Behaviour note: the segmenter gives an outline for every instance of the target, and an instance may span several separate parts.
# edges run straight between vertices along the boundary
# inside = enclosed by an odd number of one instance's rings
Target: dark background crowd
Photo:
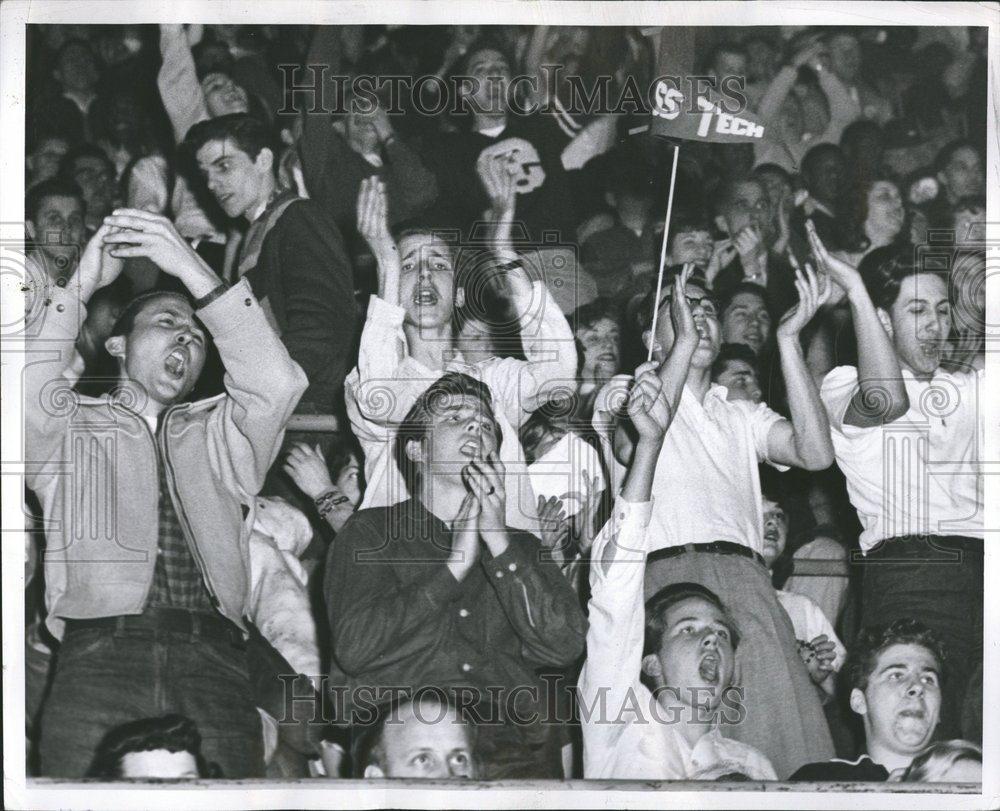
[[[631,81],[645,94],[657,73],[658,49],[670,48],[670,29],[574,26],[36,25],[28,26],[25,185],[29,259],[38,289],[65,286],[107,217],[123,207],[165,217],[203,262],[231,286],[245,276],[309,383],[259,495],[250,555],[256,665],[251,666],[271,777],[329,774],[359,773],[357,747],[337,724],[283,723],[288,688],[276,672],[316,677],[340,673],[323,584],[325,561],[355,509],[392,503],[365,492],[391,484],[374,462],[351,403],[369,396],[351,383],[351,370],[367,361],[361,328],[375,316],[369,299],[385,298],[380,223],[392,231],[406,271],[406,234],[419,229],[453,230],[451,286],[398,291],[428,309],[461,287],[445,314],[454,349],[469,363],[534,358],[515,286],[498,281],[490,250],[514,246],[532,283],[542,282],[570,326],[577,366],[508,439],[520,443],[529,470],[565,440],[589,463],[569,477],[581,506],[570,510],[564,493],[535,487],[537,532],[545,546],[572,549],[562,567],[583,610],[587,597],[587,551],[610,512],[628,465],[617,457],[605,387],[647,359],[644,341],[663,247],[668,268],[691,265],[716,304],[723,345],[711,373],[733,399],[765,404],[786,418],[791,410],[775,335],[782,317],[797,301],[794,268],[813,264],[807,220],[830,252],[871,280],[885,258],[910,252],[949,275],[953,325],[945,368],[983,368],[987,44],[985,28],[722,28],[700,29],[694,73],[714,79],[741,76],[746,112],[764,124],[768,135],[759,143],[682,142],[667,244],[662,244],[673,144],[648,132],[649,106],[621,100]],[[837,673],[861,627],[859,575],[852,564],[862,529],[839,466],[818,470],[761,468],[765,548],[774,588],[811,599],[825,644],[800,637],[838,756],[849,760],[864,752],[864,732],[846,699],[851,685]],[[178,289],[177,279],[149,257],[132,257],[119,277],[90,299],[67,379],[84,395],[99,396],[119,372],[105,345],[136,295]],[[29,548],[27,679],[29,764],[43,776],[36,747],[60,644],[45,625],[44,534],[36,523]],[[122,741],[143,740],[134,750],[192,751],[192,762],[172,776],[218,775],[198,751],[198,733],[182,716],[102,742],[91,775],[121,776]],[[800,335],[808,370],[817,386],[834,367],[859,364],[849,304],[843,299],[824,308]],[[329,65],[326,76],[433,77],[419,97],[324,86],[326,111],[311,109],[316,85],[306,66]],[[508,186],[486,166],[499,127],[520,140]],[[212,346],[191,399],[223,392],[223,360]],[[256,166],[244,181],[210,148],[228,137]],[[606,76],[613,112],[581,108],[574,76],[587,89]],[[979,742],[982,708],[966,705],[950,736]],[[571,722],[563,734],[565,775],[580,777],[578,733]],[[532,77],[501,103],[492,75]],[[482,78],[474,94],[452,98],[454,76]],[[44,509],[27,490],[29,512],[39,519]],[[282,207],[306,197],[310,206]]]

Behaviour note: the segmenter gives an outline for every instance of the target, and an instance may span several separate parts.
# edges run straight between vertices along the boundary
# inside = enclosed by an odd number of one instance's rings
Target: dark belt
[[[105,629],[115,631],[144,631],[149,632],[162,631],[200,637],[211,640],[224,642],[240,646],[245,646],[244,634],[236,625],[220,615],[173,608],[147,608],[141,615],[125,615],[88,619],[66,619],[66,634],[77,630],[92,629]]]
[[[711,553],[727,555],[738,555],[755,561],[766,569],[766,564],[762,556],[748,547],[741,544],[725,541],[715,541],[715,542],[696,544],[690,543],[679,546],[667,547],[648,553],[647,562],[663,559],[668,559],[689,552]]]

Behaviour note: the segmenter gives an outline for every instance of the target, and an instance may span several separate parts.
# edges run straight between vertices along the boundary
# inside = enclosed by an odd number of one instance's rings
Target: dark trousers
[[[935,736],[938,740],[963,737],[962,716],[966,704],[982,706],[982,684],[969,688],[970,682],[983,660],[983,593],[984,589],[983,540],[959,536],[910,536],[885,540],[858,562],[863,566],[862,595],[862,625],[884,625],[902,617],[921,621],[941,639],[947,656],[943,674],[941,719]]]
[[[81,778],[88,770],[99,742],[110,729],[128,722],[177,712],[194,720],[202,737],[202,755],[220,767],[224,778],[263,777],[264,773],[261,721],[253,699],[244,645],[198,635],[153,629],[120,626],[68,628],[57,656],[55,676],[42,713],[40,751],[42,777]]]

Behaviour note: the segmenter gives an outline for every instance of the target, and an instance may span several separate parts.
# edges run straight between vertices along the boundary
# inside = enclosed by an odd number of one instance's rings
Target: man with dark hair
[[[162,216],[122,208],[109,217],[90,242],[67,289],[53,288],[42,312],[36,350],[63,346],[58,361],[31,364],[26,377],[26,448],[35,463],[26,480],[40,500],[46,521],[45,583],[48,628],[62,643],[41,723],[41,771],[45,776],[80,777],[85,773],[99,739],[112,727],[149,715],[151,709],[183,713],[199,724],[208,758],[219,763],[227,777],[263,776],[261,722],[252,697],[247,658],[245,619],[250,597],[248,546],[258,492],[280,445],[285,424],[307,382],[274,333],[245,281],[228,289]],[[123,259],[144,256],[178,279],[187,292],[146,294],[123,313],[104,346],[119,364],[117,389],[98,398],[76,395],[70,408],[62,408],[66,385],[60,376],[69,361],[86,301],[120,275]],[[226,393],[196,403],[186,402],[206,362],[206,328],[211,333],[226,369]],[[80,447],[91,465],[79,467]]]
[[[727,400],[746,400],[752,403],[762,402],[763,396],[760,386],[757,357],[748,345],[740,343],[724,343],[711,369],[711,379],[713,383],[725,387]]]
[[[751,282],[740,282],[726,290],[719,300],[719,308],[721,332],[723,342],[733,344],[742,344],[750,347],[759,358],[771,338],[771,326],[772,322],[765,289],[759,285]]]
[[[27,253],[28,262],[27,275],[38,285],[53,283],[63,285],[74,273],[86,240],[85,218],[86,208],[81,190],[75,183],[57,177],[40,182],[28,191],[25,204],[25,228],[29,243]]]
[[[328,559],[324,589],[329,615],[335,664],[348,676],[347,713],[356,713],[358,690],[457,688],[472,696],[472,704],[492,703],[502,723],[485,724],[481,731],[488,777],[561,777],[559,725],[541,722],[547,701],[535,672],[542,667],[569,667],[582,652],[586,622],[574,593],[554,560],[544,558],[537,538],[507,526],[503,466],[497,456],[501,436],[488,387],[468,375],[451,371],[440,378],[418,397],[396,432],[395,456],[412,498],[394,506],[359,510],[342,529]]]
[[[794,781],[886,781],[891,772],[904,769],[933,740],[941,709],[943,668],[946,660],[941,643],[927,627],[914,620],[898,619],[885,625],[863,628],[850,653],[848,671],[851,686],[850,707],[863,718],[866,743],[865,753],[853,762],[836,759],[804,766],[790,778]]]
[[[966,687],[983,654],[983,479],[979,466],[984,431],[983,370],[965,368],[949,371],[942,367],[953,323],[948,281],[939,274],[918,268],[910,252],[890,254],[865,283],[857,270],[831,255],[811,228],[813,251],[820,269],[848,293],[858,348],[858,366],[837,366],[822,381],[821,396],[829,418],[837,462],[846,477],[848,492],[863,528],[859,540],[864,557],[861,612],[863,626],[907,617],[923,622],[945,642],[948,658],[940,735],[959,738],[963,701],[976,699],[977,688]]]
[[[91,144],[81,144],[71,149],[62,160],[60,166],[60,175],[68,181],[76,183],[82,191],[86,209],[86,226],[90,234],[96,231],[107,215],[111,213],[117,198],[116,173],[114,164],[101,148]]]
[[[352,746],[352,761],[354,776],[358,778],[396,778],[423,779],[478,778],[480,771],[475,752],[476,729],[464,712],[460,711],[442,690],[428,690],[416,695],[407,696],[378,709],[375,719],[355,739]]]
[[[317,203],[299,198],[294,191],[279,192],[274,175],[274,156],[266,127],[247,114],[231,114],[203,121],[191,128],[183,146],[194,156],[210,190],[228,216],[244,218],[249,224],[236,254],[234,277],[246,276],[294,360],[303,368],[311,384],[299,408],[324,413],[333,413],[340,397],[355,338],[355,312],[352,271],[338,228]]]
[[[736,624],[717,595],[697,582],[675,582],[659,590],[643,604],[644,560],[655,539],[646,529],[652,509],[652,488],[663,441],[682,395],[689,345],[698,337],[688,304],[679,302],[671,308],[681,334],[663,365],[653,362],[639,366],[626,408],[638,435],[632,463],[610,521],[601,532],[592,549],[590,616],[586,660],[578,685],[584,747],[584,777],[608,779],[698,779],[724,765],[726,772],[739,772],[755,779],[777,779],[767,758],[752,747],[721,736],[722,707],[739,715],[731,690],[738,636]]]
[[[717,194],[715,223],[727,240],[719,254],[721,269],[711,282],[715,293],[724,295],[742,281],[753,283],[765,288],[770,306],[776,312],[784,312],[795,303],[795,275],[787,260],[772,251],[779,235],[767,193],[761,180],[750,178],[725,182]]]
[[[711,383],[711,368],[719,352],[721,339],[716,300],[687,270],[665,283],[655,335],[649,330],[654,304],[641,312],[646,325],[642,338],[657,361],[663,361],[678,339],[667,305],[682,294],[689,303],[696,329],[692,343],[685,347],[682,396],[656,468],[650,535],[655,540],[647,568],[647,590],[650,594],[673,582],[694,581],[725,597],[726,604],[740,617],[747,616],[746,642],[737,655],[746,716],[744,723],[725,729],[726,734],[765,753],[782,778],[810,760],[832,755],[832,745],[821,705],[799,655],[792,626],[776,598],[763,558],[763,519],[758,465],[763,462],[784,471],[789,465],[810,470],[824,470],[833,460],[828,427],[814,382],[807,369],[799,336],[829,294],[809,268],[795,281],[801,297],[797,307],[785,314],[777,329],[777,346],[788,392],[791,419],[785,419],[764,404],[728,399],[724,389]],[[629,459],[629,426],[623,422],[617,428],[616,457]]]
[[[496,254],[496,264],[485,262],[479,267],[491,274],[489,283],[509,297],[526,359],[491,357],[473,363],[457,350],[454,329],[454,311],[466,303],[459,262],[468,259],[468,252],[457,250],[448,233],[424,226],[405,229],[394,239],[388,229],[386,186],[375,177],[364,180],[358,203],[359,229],[377,258],[379,293],[370,299],[356,366],[345,382],[347,413],[365,454],[366,490],[362,508],[387,506],[411,497],[390,457],[395,430],[422,392],[445,372],[461,372],[481,380],[489,390],[504,437],[498,453],[507,470],[507,523],[515,528],[537,531],[536,500],[523,466],[516,433],[528,416],[555,393],[575,383],[578,360],[570,326],[541,281],[531,282],[520,260]]]
[[[980,152],[971,141],[960,139],[946,144],[937,154],[934,161],[934,170],[942,191],[939,195],[939,200],[952,206],[964,197],[983,195],[985,187],[985,173]]]
[[[217,777],[212,766],[207,763],[201,752],[201,736],[193,720],[181,715],[171,714],[156,718],[146,718],[124,724],[109,731],[98,747],[87,777],[109,779],[184,779]]]

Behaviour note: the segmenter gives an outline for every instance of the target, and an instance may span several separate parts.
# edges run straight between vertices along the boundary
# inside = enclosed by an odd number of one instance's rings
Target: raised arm
[[[811,221],[807,221],[806,225],[812,251],[820,270],[826,274],[845,291],[851,309],[858,349],[858,390],[852,398],[843,417],[844,424],[856,427],[874,427],[897,420],[909,410],[909,401],[897,356],[889,336],[879,320],[876,309],[857,270],[831,254],[822,243]]]
[[[650,699],[640,680],[645,621],[643,590],[646,555],[650,544],[645,531],[652,508],[651,490],[656,465],[669,418],[661,381],[651,362],[637,369],[636,382],[629,396],[628,410],[639,435],[633,463],[609,521],[601,531],[592,549],[591,592],[588,615],[587,656],[578,685],[584,743],[584,776],[588,778],[611,777],[609,752],[616,746],[629,725],[609,722],[608,711],[614,717],[632,695],[634,700]]]
[[[211,333],[226,370],[224,382],[228,397],[213,413],[209,425],[209,436],[222,475],[231,474],[246,496],[257,494],[279,449],[287,420],[308,384],[301,368],[294,362],[270,324],[245,278],[229,289],[182,238],[167,218],[134,209],[119,209],[104,221],[111,226],[129,230],[106,235],[105,241],[114,244],[113,253],[118,258],[146,257],[167,274],[177,277],[195,300],[209,299],[196,313]]]
[[[34,316],[38,323],[37,329],[28,329],[30,336],[26,343],[23,399],[26,448],[30,459],[37,463],[48,462],[58,451],[65,440],[73,410],[66,399],[75,396],[66,391],[70,386],[63,378],[63,373],[71,362],[75,343],[86,314],[85,305],[97,290],[110,284],[122,273],[123,261],[111,255],[105,239],[112,229],[107,225],[102,225],[85,247],[76,271],[64,288],[55,286],[34,293],[40,301]],[[26,469],[26,484],[36,490],[59,475],[59,471],[30,464]]]
[[[157,83],[162,101],[171,123],[176,143],[180,143],[193,125],[209,117],[203,93],[197,75],[190,45],[183,24],[160,24],[160,47],[162,62],[157,78]]]
[[[830,295],[830,284],[826,279],[822,285],[808,263],[804,269],[796,269],[795,285],[799,295],[799,303],[785,314],[777,328],[777,339],[783,376],[785,381],[791,420],[780,420],[771,427],[767,436],[767,452],[770,461],[809,470],[822,470],[832,464],[834,456],[827,417],[815,383],[806,364],[805,353],[800,340],[800,333]]]

